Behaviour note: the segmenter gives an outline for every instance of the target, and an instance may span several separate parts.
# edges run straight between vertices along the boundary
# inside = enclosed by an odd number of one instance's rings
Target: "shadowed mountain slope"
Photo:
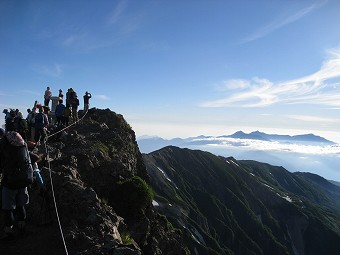
[[[219,157],[207,152],[185,149],[169,146],[154,152],[143,155],[147,170],[151,178],[151,184],[156,193],[155,200],[158,210],[167,216],[175,227],[182,229],[185,236],[185,241],[192,254],[312,254],[338,254],[340,250],[340,221],[337,197],[339,193],[336,186],[318,181],[312,181],[307,177],[299,173],[295,174],[289,172],[283,168],[253,161],[238,161],[232,158]]]

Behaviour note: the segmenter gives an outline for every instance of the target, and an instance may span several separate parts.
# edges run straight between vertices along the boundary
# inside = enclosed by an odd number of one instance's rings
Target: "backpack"
[[[72,91],[70,95],[70,99],[73,100],[77,98],[77,93],[74,91]]]
[[[15,122],[13,117],[8,117],[10,118],[7,118],[5,122],[5,126],[7,131],[14,131],[15,129]]]
[[[20,122],[21,118],[17,116],[17,117],[14,118],[14,131],[20,132]]]
[[[16,146],[10,143],[7,138],[2,138],[6,140],[6,148],[3,152],[6,163],[4,162],[6,166],[4,169],[5,170],[4,175],[4,185],[11,189],[19,189],[27,187],[33,183],[33,169],[32,167],[28,149],[26,143],[20,146]]]
[[[35,117],[35,128],[43,128],[44,126],[44,118],[43,113],[38,113]]]

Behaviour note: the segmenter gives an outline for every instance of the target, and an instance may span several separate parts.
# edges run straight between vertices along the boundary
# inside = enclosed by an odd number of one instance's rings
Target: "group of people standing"
[[[25,119],[22,113],[17,109],[4,109],[5,119],[5,129],[0,128],[0,159],[1,181],[1,202],[4,213],[4,230],[5,236],[0,239],[6,241],[13,237],[15,225],[21,234],[25,232],[26,208],[29,202],[29,195],[27,187],[33,182],[33,175],[34,175],[40,188],[46,192],[46,188],[41,177],[39,168],[37,163],[41,160],[42,156],[34,153],[29,147],[35,147],[41,139],[45,137],[47,128],[53,122],[49,106],[52,95],[50,87],[47,87],[44,96],[44,104],[42,105],[35,101],[33,108],[26,109],[28,114]],[[55,125],[67,125],[71,116],[73,122],[78,121],[78,112],[79,100],[75,91],[71,87],[66,94],[66,105],[63,104],[64,97],[62,89],[59,90],[58,103],[54,111],[56,120]],[[86,91],[84,98],[84,111],[86,112],[89,107],[89,99],[93,96]],[[19,176],[24,171],[25,173],[25,183]],[[13,213],[16,209],[16,215]]]
[[[67,91],[65,97],[66,104],[64,104],[64,95],[62,89],[59,89],[58,102],[54,110],[54,114],[51,114],[50,102],[52,97],[52,93],[50,87],[47,88],[44,94],[44,105],[40,105],[36,100],[32,109],[28,108],[27,111],[27,116],[25,119],[22,113],[17,109],[4,109],[3,112],[5,115],[5,129],[8,131],[15,131],[19,133],[25,141],[32,141],[36,143],[45,138],[46,136],[47,127],[52,124],[57,126],[62,125],[67,126],[71,123],[75,123],[79,120],[78,115],[79,100],[76,92],[71,87]],[[83,97],[84,101],[84,113],[89,109],[89,99],[93,96],[88,92],[86,91]]]
[[[66,93],[66,104],[64,104],[64,94],[62,90],[63,89],[59,89],[58,102],[58,104],[55,109],[56,125],[63,125],[68,126],[70,121],[75,122],[77,122],[79,118],[78,117],[78,113],[79,101],[77,93],[72,89],[74,88],[69,88]],[[91,93],[90,93],[86,91],[84,97],[83,95],[84,101],[84,112],[88,111],[89,105],[89,100],[92,96]],[[45,106],[48,106],[52,95],[50,88],[48,86],[45,92],[44,97]]]
[[[26,141],[40,142],[38,141],[46,136],[46,129],[50,122],[48,117],[49,109],[48,107],[40,105],[36,101],[32,110],[31,109],[27,109],[28,116],[24,118],[22,113],[17,109],[15,110],[11,108],[9,112],[7,109],[2,110],[5,115],[5,127],[6,131],[14,131],[20,134],[21,137]]]

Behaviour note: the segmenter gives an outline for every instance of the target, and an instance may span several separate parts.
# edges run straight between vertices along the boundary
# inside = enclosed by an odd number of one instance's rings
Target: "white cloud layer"
[[[326,118],[314,116],[300,115],[287,115],[287,117],[292,119],[304,121],[313,122],[322,122],[335,123],[340,122],[340,120],[338,119],[330,118]]]
[[[316,104],[330,106],[340,106],[340,90],[337,85],[339,81],[335,80],[340,78],[340,47],[328,51],[328,59],[325,60],[318,71],[309,75],[293,80],[276,83],[270,81],[266,79],[256,77],[251,80],[239,80],[235,79],[224,82],[223,89],[228,90],[228,94],[225,98],[204,102],[201,107],[228,107],[232,106],[245,107],[264,107],[279,103],[286,104]]]
[[[239,148],[244,150],[261,151],[270,151],[289,152],[305,154],[322,155],[336,155],[340,156],[340,144],[321,146],[323,145],[310,145],[302,144],[286,143],[282,143],[275,141],[267,141],[247,139],[230,138],[222,137],[209,137],[211,138],[195,139],[195,141],[203,141],[207,142],[207,146],[223,148]],[[211,143],[208,142],[211,141]]]

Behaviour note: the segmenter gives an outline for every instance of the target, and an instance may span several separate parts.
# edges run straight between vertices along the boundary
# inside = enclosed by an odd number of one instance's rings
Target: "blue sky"
[[[224,135],[240,130],[247,132],[258,130],[270,133],[293,134],[313,133],[339,143],[340,109],[340,0],[233,0],[227,1],[215,0],[91,1],[32,1],[1,0],[0,8],[0,108],[18,108],[22,111],[32,106],[35,100],[42,102],[44,90],[50,85],[53,95],[57,95],[60,88],[65,91],[71,87],[81,96],[88,90],[93,96],[90,107],[108,108],[124,116],[138,136],[147,135],[157,135],[165,138],[184,137],[200,135]]]

